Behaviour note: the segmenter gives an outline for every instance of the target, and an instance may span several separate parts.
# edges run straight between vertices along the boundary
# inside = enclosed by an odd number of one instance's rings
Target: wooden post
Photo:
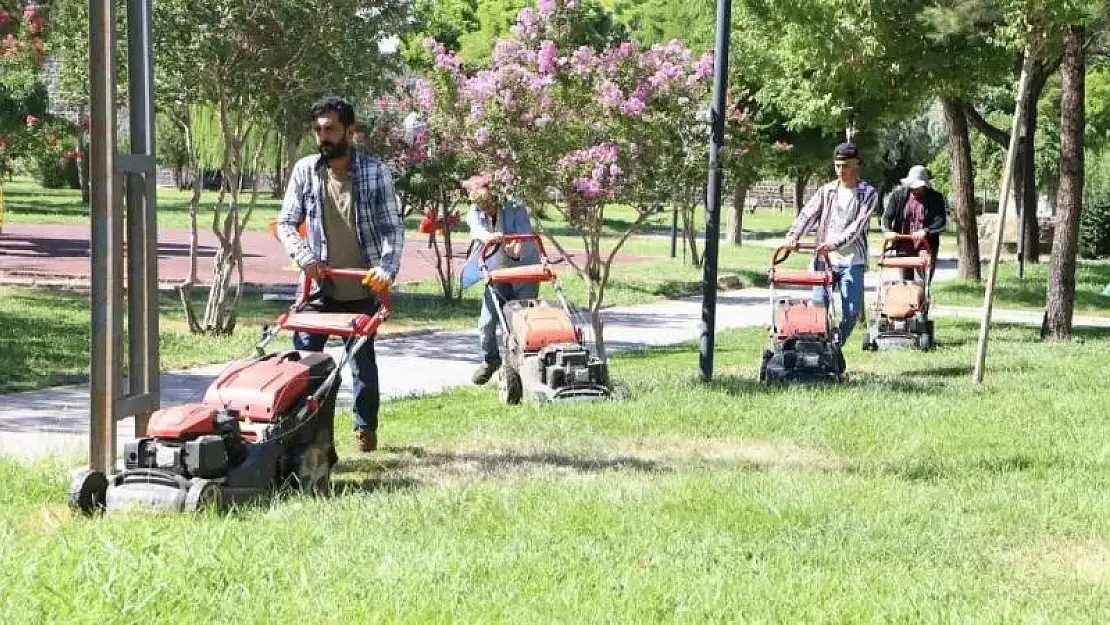
[[[1030,80],[1031,67],[1034,61],[1031,50],[1026,47],[1024,60],[1019,80],[1006,163],[1002,180],[997,224],[984,298],[984,305],[978,342],[973,378],[976,383],[981,383],[983,378],[995,286],[1005,224],[1005,218],[1010,198],[1020,130],[1024,114],[1024,103]]]

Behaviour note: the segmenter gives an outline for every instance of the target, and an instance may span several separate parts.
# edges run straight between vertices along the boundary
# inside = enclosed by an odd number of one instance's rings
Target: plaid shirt
[[[359,150],[353,150],[350,171],[352,203],[356,216],[356,229],[367,267],[380,267],[394,277],[398,274],[403,245],[404,229],[397,205],[392,178],[388,168],[375,158]],[[325,208],[325,195],[323,177],[324,163],[318,154],[301,158],[294,166],[277,222],[277,232],[287,254],[302,268],[314,262],[327,262],[329,257],[322,216]],[[302,239],[297,231],[302,222],[307,222],[307,238]]]

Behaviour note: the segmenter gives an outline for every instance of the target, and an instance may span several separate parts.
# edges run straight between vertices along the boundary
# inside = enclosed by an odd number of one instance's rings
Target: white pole
[[[1006,163],[1002,179],[997,224],[984,299],[983,310],[973,377],[976,383],[981,383],[983,378],[995,286],[996,282],[998,261],[1000,257],[1005,225],[1005,218],[1011,193],[1011,188],[1021,125],[1025,114],[1024,107],[1030,75],[1030,67],[1033,61],[1031,50],[1026,47],[1024,60],[1019,80]]]

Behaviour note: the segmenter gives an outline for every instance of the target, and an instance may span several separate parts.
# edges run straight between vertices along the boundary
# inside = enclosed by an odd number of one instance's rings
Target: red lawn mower
[[[522,235],[507,235],[485,242],[480,252],[480,268],[495,299],[501,334],[500,351],[503,364],[500,380],[499,391],[502,403],[518,404],[523,400],[538,402],[576,400],[604,400],[613,396],[607,366],[583,340],[583,322],[569,304],[547,255],[540,235]],[[540,263],[506,268],[490,269],[488,262],[500,245],[516,241],[523,243],[534,242],[539,252]],[[501,301],[495,285],[509,283],[539,283],[550,282],[559,300],[553,301],[536,299]]]
[[[839,341],[837,326],[833,322],[835,279],[827,252],[818,252],[816,246],[811,244],[799,244],[795,246],[780,246],[773,251],[769,270],[770,304],[771,308],[770,345],[762,354],[759,378],[762,383],[806,382],[841,382],[845,380],[845,363]],[[824,269],[791,270],[779,268],[795,250],[813,252],[814,260],[822,261]],[[825,288],[826,303],[814,302],[808,294],[806,298],[779,298],[775,290],[780,287]]]
[[[862,340],[862,349],[869,350],[907,348],[930,350],[934,347],[934,323],[929,317],[932,275],[935,259],[930,245],[926,239],[918,239],[910,235],[889,235],[884,241],[881,254],[878,260],[879,278],[876,301]],[[893,272],[897,272],[895,279],[887,279]],[[905,276],[906,271],[913,275],[909,280]],[[907,243],[912,243],[913,247],[908,251]]]
[[[305,279],[297,302],[263,331],[256,357],[230,365],[208,388],[201,402],[165,408],[151,416],[145,437],[124,446],[124,470],[110,476],[98,471],[81,471],[75,476],[70,493],[70,506],[86,515],[135,507],[188,511],[249,501],[285,488],[313,494],[329,493],[331,471],[337,461],[333,438],[335,404],[340,384],[340,372],[352,356],[373,338],[392,310],[388,290],[377,290],[380,307],[375,314],[322,313],[305,310],[311,281]],[[284,330],[326,334],[354,340],[338,363],[327,353],[290,350],[266,353],[263,348]],[[327,269],[325,278],[359,278],[370,288],[370,274],[365,270]]]

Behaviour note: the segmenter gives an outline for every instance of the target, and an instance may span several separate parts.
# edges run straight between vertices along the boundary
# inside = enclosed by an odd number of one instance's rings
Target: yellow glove
[[[369,289],[376,292],[381,291],[388,290],[393,281],[391,276],[384,270],[379,267],[377,267],[367,271],[361,283]]]

